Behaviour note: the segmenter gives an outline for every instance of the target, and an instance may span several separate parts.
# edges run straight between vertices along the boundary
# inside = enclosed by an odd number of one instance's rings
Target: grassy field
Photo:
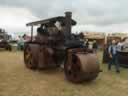
[[[64,74],[63,69],[50,70],[46,71],[32,71],[28,69],[24,66],[23,59],[23,53],[21,52],[11,52],[1,51],[0,54],[0,96],[128,96],[128,69],[121,68],[121,73],[119,74],[115,73],[115,69],[114,66],[112,71],[108,71],[107,68],[107,66],[101,63],[101,56],[102,58],[101,51],[98,56],[100,57],[99,59],[101,64],[100,65],[103,70],[103,72],[99,74],[98,78],[94,81],[89,83],[77,84],[73,84],[67,81],[66,80]]]

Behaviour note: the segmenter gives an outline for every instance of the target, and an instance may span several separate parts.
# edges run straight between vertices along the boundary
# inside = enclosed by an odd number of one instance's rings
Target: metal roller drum
[[[97,58],[95,54],[89,53],[85,54],[80,52],[81,53],[77,52],[78,53],[72,53],[71,49],[69,52],[68,50],[67,60],[66,58],[65,67],[65,74],[68,80],[75,83],[80,83],[86,81],[91,81],[95,79],[96,79],[96,78],[98,75],[100,71],[99,63],[98,65],[97,62]]]

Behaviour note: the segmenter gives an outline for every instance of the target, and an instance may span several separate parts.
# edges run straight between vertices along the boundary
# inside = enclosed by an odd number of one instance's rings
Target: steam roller
[[[96,55],[96,54],[93,53],[93,50],[88,50],[84,45],[84,39],[82,34],[75,34],[71,33],[71,27],[74,25],[76,25],[76,21],[71,18],[72,16],[71,12],[66,12],[64,16],[53,17],[53,18],[42,20],[28,23],[27,26],[31,26],[31,40],[27,42],[25,42],[24,47],[24,58],[25,66],[30,69],[36,69],[47,70],[45,69],[60,67],[63,63],[65,75],[66,79],[74,83],[80,83],[86,81],[90,81],[95,80],[99,73],[100,71],[101,73],[100,69]],[[40,26],[37,30],[37,35],[35,36],[33,36],[33,26],[39,26],[40,24]]]

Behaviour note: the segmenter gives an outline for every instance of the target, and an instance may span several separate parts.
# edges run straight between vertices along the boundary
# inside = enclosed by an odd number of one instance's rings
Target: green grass
[[[128,96],[128,69],[122,68],[121,69],[121,73],[119,74],[118,75],[115,71],[114,65],[111,71],[109,71],[107,70],[107,66],[106,64],[102,64],[101,59],[102,61],[102,52],[98,52],[99,62],[100,60],[100,66],[103,71],[103,72],[99,74],[98,78],[94,81],[89,83],[86,82],[82,84],[73,84],[69,82],[65,79],[64,73],[62,69],[51,70],[45,71],[33,71],[28,69],[24,66],[23,59],[23,54],[20,50],[20,52],[16,51],[10,52],[5,51],[1,51],[0,54],[0,96]]]

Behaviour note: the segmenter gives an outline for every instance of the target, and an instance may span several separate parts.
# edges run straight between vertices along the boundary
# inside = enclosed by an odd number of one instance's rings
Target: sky
[[[26,23],[38,20],[52,17],[57,16],[64,15],[64,12],[69,11],[71,11],[74,19],[77,21],[77,24],[73,29],[74,32],[84,31],[103,32],[128,32],[128,14],[127,10],[128,8],[127,3],[128,5],[128,0],[0,0],[0,28],[5,28],[6,31],[14,33],[17,32],[27,32],[31,29],[26,27]]]

